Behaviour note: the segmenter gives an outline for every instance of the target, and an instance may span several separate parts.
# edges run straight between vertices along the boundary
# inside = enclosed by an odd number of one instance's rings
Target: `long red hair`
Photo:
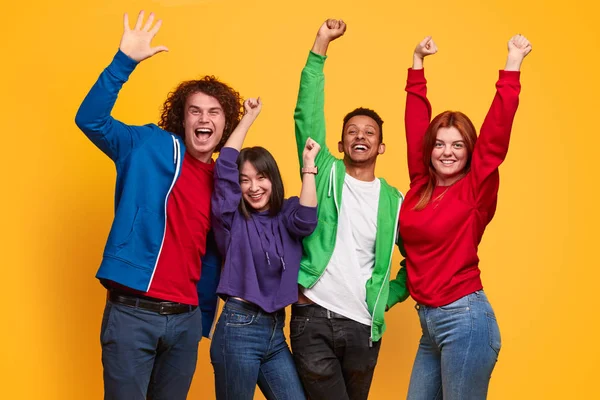
[[[465,147],[468,155],[467,162],[463,171],[466,174],[470,169],[471,160],[477,137],[476,129],[471,121],[465,114],[455,111],[445,111],[435,117],[431,122],[425,134],[423,144],[423,159],[424,165],[428,166],[429,175],[429,179],[427,184],[420,194],[420,199],[413,209],[420,210],[426,207],[431,200],[432,195],[437,183],[437,177],[436,172],[431,162],[431,157],[437,138],[437,133],[440,128],[445,128],[454,127],[459,131],[465,143]]]

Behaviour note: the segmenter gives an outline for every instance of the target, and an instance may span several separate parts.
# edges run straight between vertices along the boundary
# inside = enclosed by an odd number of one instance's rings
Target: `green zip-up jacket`
[[[342,202],[342,191],[346,170],[343,160],[333,156],[326,146],[326,135],[324,111],[324,76],[323,69],[326,58],[311,51],[302,73],[297,103],[294,116],[296,140],[300,165],[302,165],[302,153],[308,136],[318,142],[322,148],[314,161],[319,170],[316,179],[318,206],[318,223],[314,232],[303,240],[303,253],[299,275],[299,284],[306,288],[312,287],[323,274],[331,258],[336,242],[339,212]],[[379,178],[381,183],[377,221],[377,231],[375,245],[375,264],[372,276],[366,283],[366,301],[371,317],[371,341],[379,341],[385,329],[384,313],[386,309],[408,297],[405,268],[401,268],[394,280],[390,282],[391,263],[393,250],[396,240],[399,212],[403,197],[397,189],[391,186],[383,179]]]

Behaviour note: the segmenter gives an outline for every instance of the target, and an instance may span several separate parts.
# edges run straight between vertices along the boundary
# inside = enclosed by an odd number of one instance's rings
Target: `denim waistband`
[[[228,297],[223,308],[227,307],[227,308],[243,312],[259,314],[268,315],[274,316],[285,315],[285,308],[271,313],[265,311],[257,305],[249,302],[231,297]]]
[[[456,304],[463,302],[467,302],[488,303],[489,305],[489,301],[483,289],[481,289],[466,295],[447,304],[435,307],[419,303],[415,303],[415,308],[418,310],[423,308],[428,309],[433,309],[446,307],[451,305]]]

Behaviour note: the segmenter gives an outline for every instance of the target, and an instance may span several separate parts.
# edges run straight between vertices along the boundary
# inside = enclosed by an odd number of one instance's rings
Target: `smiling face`
[[[449,127],[443,127],[438,129],[435,141],[431,155],[431,163],[438,178],[438,185],[443,186],[448,186],[453,184],[463,176],[469,156],[465,141],[459,130],[453,126]]]
[[[259,212],[268,210],[270,205],[270,201],[272,190],[272,183],[270,179],[266,177],[263,173],[259,173],[250,161],[245,161],[240,168],[240,185],[243,197],[246,203],[254,210]]]
[[[207,163],[211,158],[213,153],[221,140],[225,126],[225,114],[221,105],[217,99],[202,92],[197,92],[188,96],[186,100],[184,112],[184,123],[185,143],[188,151],[194,158]]]
[[[381,141],[381,134],[380,129],[376,121],[371,117],[364,115],[355,115],[347,121],[343,129],[342,139],[338,144],[339,151],[344,153],[344,160],[353,164],[363,164],[374,163],[378,154],[383,154],[385,150],[385,146]]]

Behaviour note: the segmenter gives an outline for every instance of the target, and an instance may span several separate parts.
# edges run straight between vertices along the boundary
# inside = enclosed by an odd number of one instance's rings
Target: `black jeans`
[[[310,305],[293,305],[290,327],[291,346],[298,373],[308,396],[312,400],[367,400],[382,340],[370,344],[370,327],[329,311],[318,305]]]

